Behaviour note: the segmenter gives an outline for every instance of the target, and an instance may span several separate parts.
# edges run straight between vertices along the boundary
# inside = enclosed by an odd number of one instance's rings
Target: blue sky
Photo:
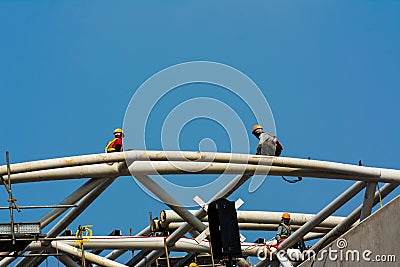
[[[398,104],[400,80],[400,1],[218,1],[154,1],[138,3],[133,1],[0,1],[0,97],[2,101],[2,127],[0,133],[0,164],[5,162],[5,150],[9,150],[12,163],[42,159],[102,152],[114,128],[122,125],[126,108],[136,89],[153,74],[175,64],[197,60],[214,61],[229,65],[248,75],[261,89],[273,112],[278,136],[285,148],[283,156],[326,160],[355,164],[361,159],[364,165],[399,169],[400,132],[399,121],[400,109]],[[135,233],[147,225],[149,210],[156,214],[166,207],[143,193],[131,177],[119,179],[88,208],[72,225],[73,230],[79,224],[92,223],[95,235],[107,234],[117,227],[127,235],[131,226]],[[260,189],[251,194],[247,192],[247,184],[232,196],[232,200],[241,198],[246,202],[240,209],[316,213],[352,184],[348,181],[309,179],[294,185],[287,184],[277,177],[269,177]],[[84,181],[63,181],[18,185],[14,186],[14,193],[20,205],[56,204]],[[182,131],[180,142],[184,150],[196,150],[201,139],[208,137],[213,139],[219,151],[230,151],[226,133],[218,125],[206,120],[197,120]],[[199,96],[212,96],[213,88],[191,85],[191,89],[171,100],[179,101]],[[237,100],[228,96],[214,95],[224,100],[241,115],[250,111]],[[46,210],[36,211],[24,211],[16,216],[19,221],[36,221]],[[156,119],[154,123],[154,141],[152,149],[160,149],[158,133],[163,122]],[[362,199],[361,195],[335,214],[347,215]],[[246,233],[249,241],[263,235],[269,237],[271,233]],[[6,190],[0,190],[1,206],[7,206]],[[174,102],[167,101],[158,108],[167,112]],[[254,153],[257,142],[253,136],[247,136]],[[0,221],[8,221],[8,212],[0,212]],[[255,121],[245,121],[246,126],[251,126]]]

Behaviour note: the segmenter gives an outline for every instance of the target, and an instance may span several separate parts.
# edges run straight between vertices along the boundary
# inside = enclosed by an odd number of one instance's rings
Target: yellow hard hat
[[[124,133],[122,129],[120,128],[116,128],[113,133],[115,134],[116,133],[121,133],[124,137]]]
[[[290,214],[288,213],[284,213],[282,216],[283,219],[290,219]]]
[[[198,267],[198,265],[194,262],[193,262],[189,264],[189,267]]]
[[[252,130],[252,134],[254,134],[255,130],[259,129],[263,129],[263,127],[259,124],[257,124],[253,126]]]

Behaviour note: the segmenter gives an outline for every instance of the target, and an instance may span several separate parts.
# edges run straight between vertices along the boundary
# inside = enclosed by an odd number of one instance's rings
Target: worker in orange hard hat
[[[291,235],[291,233],[290,218],[290,214],[288,213],[283,213],[282,217],[281,222],[278,227],[277,233],[275,238],[279,244],[280,243],[282,242],[287,238]]]
[[[114,139],[109,142],[108,143],[105,149],[105,151],[106,153],[119,152],[123,151],[123,146],[122,139],[124,136],[123,130],[120,128],[116,128],[113,133],[114,133]]]
[[[256,136],[259,140],[259,141],[256,154],[258,155],[275,156],[280,156],[281,152],[282,152],[283,148],[277,137],[270,134],[266,132],[263,132],[263,128],[261,125],[257,124],[253,126],[252,130],[252,134]]]

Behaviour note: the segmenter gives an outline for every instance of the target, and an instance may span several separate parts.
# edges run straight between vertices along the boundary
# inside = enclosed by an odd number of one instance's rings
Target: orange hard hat
[[[290,214],[288,213],[284,213],[282,216],[283,219],[290,219]]]
[[[259,124],[257,124],[253,126],[252,130],[252,134],[254,134],[255,130],[259,129],[263,129],[263,127]]]

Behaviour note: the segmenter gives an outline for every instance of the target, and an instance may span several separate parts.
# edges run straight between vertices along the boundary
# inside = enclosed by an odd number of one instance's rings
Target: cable
[[[380,206],[381,209],[382,207],[382,199],[380,189],[379,182],[377,182],[378,191]]]
[[[283,180],[289,183],[296,183],[302,181],[302,177],[298,177],[298,179],[296,180],[289,180],[284,177],[284,176],[280,176],[284,179]]]
[[[298,179],[296,180],[291,180],[287,179],[283,176],[280,176],[284,179],[283,180],[289,183],[293,183],[291,184],[296,183],[302,181],[302,177],[298,177]],[[309,160],[312,158],[310,157],[306,158]]]

